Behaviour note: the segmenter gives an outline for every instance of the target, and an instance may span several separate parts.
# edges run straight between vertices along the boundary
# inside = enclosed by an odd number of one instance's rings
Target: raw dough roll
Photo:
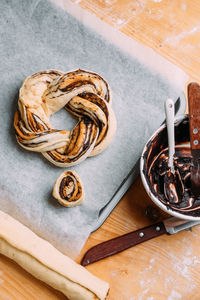
[[[36,235],[32,231],[16,220],[0,210],[0,253],[12,259],[35,277],[48,284],[54,288],[60,291],[70,299],[79,300],[101,299],[105,299],[108,292],[109,284],[99,279],[90,273],[83,267],[74,262],[74,261],[60,252],[49,243]]]
[[[53,195],[55,199],[57,199],[60,204],[67,207],[72,207],[78,205],[82,203],[84,199],[84,190],[83,185],[80,178],[76,172],[71,170],[69,170],[64,172],[57,178],[53,190]]]

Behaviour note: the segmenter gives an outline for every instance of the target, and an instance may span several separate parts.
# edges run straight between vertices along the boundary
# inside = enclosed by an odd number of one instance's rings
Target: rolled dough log
[[[4,212],[0,211],[0,253],[10,258],[34,276],[47,284],[60,291],[70,299],[80,300],[101,299],[105,299],[109,288],[109,284],[99,279],[90,273],[83,267],[78,264],[71,259],[60,252],[45,240],[42,239],[35,234],[28,228]]]

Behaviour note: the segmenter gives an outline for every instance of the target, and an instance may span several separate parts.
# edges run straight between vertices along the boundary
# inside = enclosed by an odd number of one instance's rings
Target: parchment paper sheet
[[[0,4],[0,69],[1,81],[0,102],[1,106],[0,113],[0,208],[20,221],[42,237],[46,239],[63,252],[74,258],[78,254],[97,220],[99,211],[109,201],[138,159],[145,143],[164,118],[163,101],[168,97],[175,99],[182,93],[182,89],[170,83],[154,70],[147,67],[136,58],[132,57],[118,48],[73,17],[68,13],[49,1],[13,0],[2,0]],[[53,165],[44,159],[42,155],[24,150],[16,142],[13,126],[14,113],[17,105],[18,91],[23,79],[32,73],[49,68],[58,69],[64,71],[80,68],[91,70],[100,74],[107,80],[112,90],[113,108],[116,114],[118,126],[115,138],[107,150],[95,157],[89,158],[74,168],[80,176],[85,186],[86,199],[83,205],[69,209],[59,205],[51,196],[53,186],[56,179],[64,170]],[[61,110],[52,119],[53,128],[64,129],[71,129],[76,122],[68,112]],[[186,76],[183,72],[178,74],[185,80]]]

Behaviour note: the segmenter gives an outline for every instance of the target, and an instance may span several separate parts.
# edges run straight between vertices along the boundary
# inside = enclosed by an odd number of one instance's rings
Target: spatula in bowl
[[[188,92],[189,114],[189,118],[190,136],[191,150],[192,158],[191,179],[191,186],[192,192],[196,198],[200,195],[200,85],[197,83],[190,83],[188,87]]]
[[[167,99],[165,102],[165,108],[166,120],[168,139],[168,169],[164,176],[164,193],[169,202],[176,203],[178,203],[184,191],[183,185],[179,171],[174,165],[175,144],[174,127],[174,103],[172,99]]]

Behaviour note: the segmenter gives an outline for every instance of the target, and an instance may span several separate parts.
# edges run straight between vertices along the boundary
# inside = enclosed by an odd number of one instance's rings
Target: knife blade
[[[101,243],[89,249],[85,254],[81,261],[81,265],[86,266],[102,259],[113,255],[125,250],[131,247],[149,240],[159,236],[163,234],[174,234],[185,229],[191,228],[193,226],[200,224],[200,220],[196,221],[191,221],[179,219],[175,217],[170,217],[170,218],[149,226],[139,229],[109,240]]]

